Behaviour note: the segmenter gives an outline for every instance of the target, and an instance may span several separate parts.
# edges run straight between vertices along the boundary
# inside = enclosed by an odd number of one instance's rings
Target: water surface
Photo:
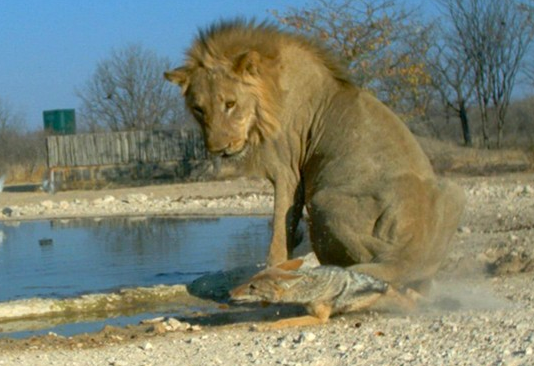
[[[264,261],[270,236],[268,217],[229,217],[208,219],[202,218],[190,219],[163,217],[145,219],[119,218],[96,220],[92,219],[59,221],[45,221],[23,222],[16,226],[11,223],[0,223],[0,229],[3,239],[0,243],[0,302],[33,297],[58,298],[76,296],[83,294],[115,290],[119,288],[186,283],[205,273],[222,270]]]

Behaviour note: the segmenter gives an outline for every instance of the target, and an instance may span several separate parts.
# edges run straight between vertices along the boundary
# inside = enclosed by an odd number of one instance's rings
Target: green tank
[[[44,127],[45,131],[49,134],[60,135],[67,135],[76,133],[76,128],[75,109],[59,109],[55,110],[44,111],[43,114]]]

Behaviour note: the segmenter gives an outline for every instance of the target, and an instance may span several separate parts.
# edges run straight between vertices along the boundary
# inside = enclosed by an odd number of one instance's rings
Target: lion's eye
[[[227,101],[225,104],[225,106],[227,110],[231,109],[235,106],[236,102],[234,101]]]
[[[198,106],[194,106],[193,108],[193,112],[201,116],[205,115],[204,114],[204,111],[202,107]]]

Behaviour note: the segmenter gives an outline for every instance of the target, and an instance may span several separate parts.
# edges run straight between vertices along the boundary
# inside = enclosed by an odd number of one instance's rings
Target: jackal
[[[412,310],[415,306],[414,300],[408,296],[400,293],[387,283],[371,276],[335,266],[319,266],[311,267],[303,266],[304,259],[293,259],[285,262],[275,267],[270,267],[257,273],[246,283],[237,287],[230,292],[231,299],[237,302],[259,302],[296,304],[303,305],[310,315],[279,320],[264,327],[268,329],[278,329],[293,326],[302,326],[326,323],[331,315],[335,314],[361,310],[371,307],[381,299],[403,310]]]

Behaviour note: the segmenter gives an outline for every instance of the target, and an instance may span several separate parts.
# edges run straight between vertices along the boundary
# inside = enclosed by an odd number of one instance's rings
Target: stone
[[[119,360],[110,360],[109,363],[110,366],[126,366],[129,364],[125,361]]]
[[[459,232],[465,234],[469,234],[471,233],[471,229],[470,228],[466,226],[463,226],[459,228]]]
[[[277,346],[281,348],[287,348],[291,345],[290,344],[288,337],[284,337],[280,339],[277,345]]]
[[[47,209],[51,209],[54,208],[55,204],[53,201],[49,200],[45,200],[40,203],[41,206]]]
[[[10,207],[6,207],[2,209],[2,214],[7,217],[11,217],[11,216],[13,212],[13,211]]]
[[[165,324],[163,323],[154,323],[148,330],[149,332],[157,334],[163,334],[167,332],[167,329]]]
[[[134,194],[129,194],[126,199],[128,203],[137,202],[145,202],[148,200],[148,196],[144,194],[140,193],[132,193]]]
[[[153,349],[153,345],[149,342],[146,342],[141,348],[146,351],[151,350]]]
[[[297,340],[297,343],[301,343],[310,342],[314,341],[316,339],[316,335],[314,333],[310,332],[301,332]]]
[[[103,204],[104,202],[105,204],[114,202],[116,200],[114,196],[110,195],[106,195],[102,200]]]
[[[169,318],[166,323],[167,327],[168,330],[172,331],[176,331],[182,328],[183,328],[183,324],[178,320],[174,318]]]
[[[152,324],[164,322],[165,318],[161,316],[162,317],[159,317],[148,319],[141,320],[140,324]]]

